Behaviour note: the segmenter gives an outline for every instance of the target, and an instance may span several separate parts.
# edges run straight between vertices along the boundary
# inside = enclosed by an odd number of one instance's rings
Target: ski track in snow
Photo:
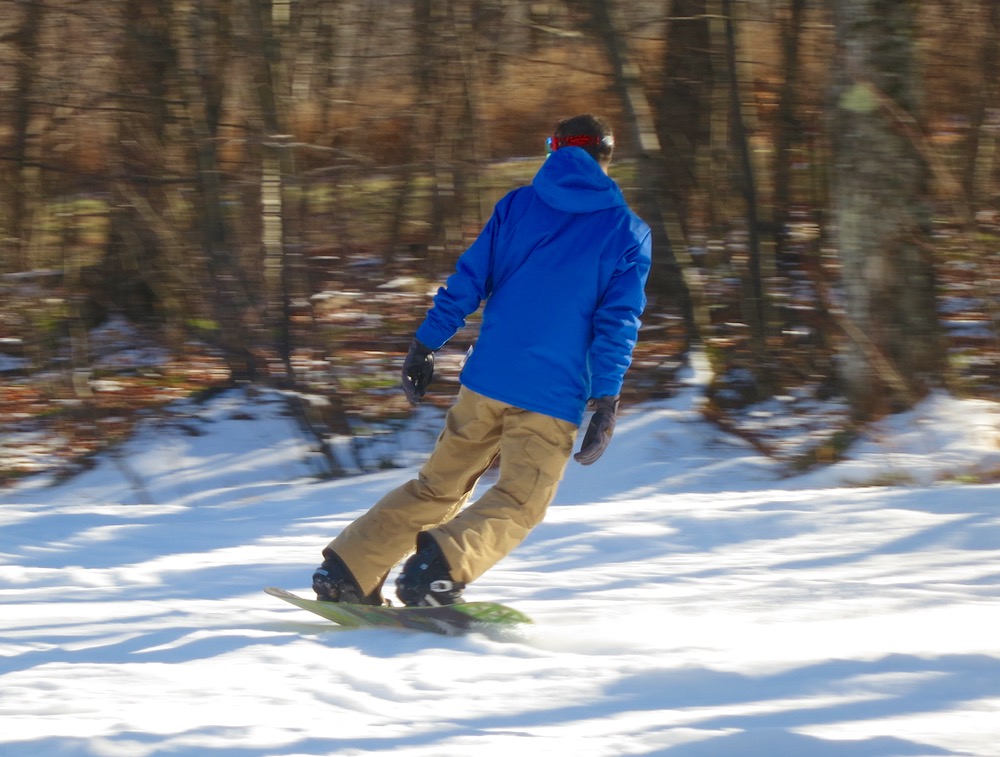
[[[943,484],[942,479],[1000,466],[998,406],[940,396],[877,427],[844,463],[796,478],[699,419],[697,376],[679,397],[626,412],[606,457],[590,469],[572,465],[547,519],[516,552],[467,590],[467,596],[508,602],[537,621],[521,634],[451,638],[384,630],[345,631],[261,593],[263,586],[278,585],[307,594],[309,577],[327,540],[390,488],[414,473],[412,467],[335,481],[315,480],[307,447],[273,395],[227,394],[200,410],[199,436],[151,424],[117,457],[66,483],[30,479],[0,497],[0,756],[281,756],[390,754],[435,757],[531,755],[710,757],[1000,757],[1000,486]],[[889,474],[908,486],[864,486]]]

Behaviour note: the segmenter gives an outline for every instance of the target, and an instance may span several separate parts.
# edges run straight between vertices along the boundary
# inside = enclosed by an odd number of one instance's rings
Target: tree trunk
[[[675,0],[669,3],[664,61],[664,71],[659,118],[661,143],[666,169],[666,192],[671,198],[686,234],[690,233],[692,197],[697,188],[697,168],[695,159],[700,147],[708,144],[709,134],[707,118],[713,73],[709,52],[709,32],[705,0]]]
[[[223,351],[234,381],[254,380],[261,371],[254,353],[253,317],[246,272],[227,226],[217,141],[227,57],[232,49],[229,36],[229,25],[232,9],[226,0],[211,1],[189,0],[181,4],[174,30],[179,37],[175,46],[178,51],[180,80],[186,112],[187,138],[194,156],[196,200],[194,204],[195,225],[212,290],[208,294],[218,328],[218,345]]]
[[[979,18],[986,27],[979,64],[982,84],[975,93],[970,103],[969,124],[969,138],[963,175],[963,186],[971,208],[975,209],[982,206],[988,206],[994,185],[993,179],[997,162],[996,156],[997,140],[992,129],[987,123],[989,109],[998,107],[998,79],[1000,72],[1000,0],[980,0]]]
[[[781,50],[781,71],[782,81],[778,98],[777,124],[775,129],[774,186],[773,208],[776,233],[776,254],[779,258],[784,254],[792,201],[791,174],[794,147],[801,138],[801,126],[797,115],[798,89],[800,82],[800,43],[806,0],[791,0],[788,21],[782,23],[780,28]]]
[[[291,98],[288,65],[283,56],[283,41],[290,36],[287,30],[291,20],[286,14],[291,10],[287,4],[278,5],[262,0],[249,0],[246,8],[252,46],[257,54],[252,58],[253,78],[256,84],[257,102],[263,123],[264,137],[260,185],[262,244],[264,256],[263,301],[265,308],[264,317],[289,383],[295,382],[292,359],[293,343],[291,319],[293,260],[299,256],[290,254],[291,242],[294,235],[294,203],[290,201],[290,185],[296,181],[291,135],[287,133],[287,104]]]
[[[907,138],[895,113],[915,113],[920,92],[914,53],[914,5],[893,0],[839,0],[833,5],[838,54],[833,121],[834,161],[832,195],[836,226],[835,239],[842,261],[847,339],[842,358],[842,376],[855,417],[866,419],[883,412],[907,408],[942,379],[944,353],[935,304],[935,284],[928,233],[928,213],[924,200],[929,171],[915,145]]]
[[[664,186],[666,169],[663,160],[663,153],[653,116],[653,111],[642,86],[638,68],[632,59],[627,39],[621,33],[613,0],[589,0],[591,19],[596,33],[602,40],[613,74],[614,88],[623,106],[625,122],[624,127],[637,151],[637,212],[651,227],[655,263],[652,269],[650,283],[655,290],[663,293],[677,305],[684,318],[689,340],[700,339],[700,327],[709,321],[701,312],[700,284],[697,275],[686,276],[686,271],[694,272],[678,219],[677,208],[671,207]],[[667,226],[682,236],[678,248],[688,259],[686,270],[679,265]]]
[[[455,140],[468,122],[462,98],[465,86],[459,51],[461,43],[454,18],[453,0],[417,0],[413,6],[415,34],[418,64],[416,68],[418,120],[415,148],[427,156],[432,177],[430,227],[428,246],[433,263],[440,266],[449,263],[460,250],[462,239],[462,210],[464,203],[463,190],[467,182],[455,151]]]
[[[24,18],[15,36],[17,53],[16,74],[16,85],[13,95],[14,128],[12,158],[15,173],[10,213],[10,234],[18,248],[12,270],[19,271],[25,268],[24,252],[27,248],[28,220],[32,212],[30,199],[33,189],[39,183],[33,176],[37,170],[29,167],[29,132],[33,113],[32,98],[40,65],[39,38],[45,4],[41,2],[24,3]]]
[[[197,278],[189,274],[189,255],[182,231],[169,218],[168,182],[176,167],[169,166],[169,134],[171,84],[176,74],[177,62],[169,33],[172,17],[170,0],[126,0],[123,9],[123,36],[118,52],[122,64],[118,70],[118,90],[123,112],[116,121],[117,133],[112,153],[115,164],[111,181],[112,204],[109,255],[116,257],[119,269],[134,271],[130,289],[145,287],[154,293],[158,311],[164,316],[168,329],[180,345],[184,321],[193,315],[191,284]]]
[[[744,114],[742,84],[737,55],[735,7],[732,0],[722,0],[722,13],[725,19],[725,38],[726,66],[729,76],[730,103],[733,145],[739,157],[738,164],[737,181],[745,202],[744,210],[748,236],[748,270],[744,278],[743,293],[743,315],[750,329],[755,372],[765,394],[771,391],[767,354],[767,324],[765,294],[763,282],[762,242],[760,230],[762,210],[759,206],[756,178],[752,160],[749,131]]]

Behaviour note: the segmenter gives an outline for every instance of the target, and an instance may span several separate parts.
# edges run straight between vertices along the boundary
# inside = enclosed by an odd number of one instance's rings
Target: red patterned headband
[[[554,151],[564,147],[597,147],[601,146],[614,147],[614,139],[610,136],[601,137],[589,135],[573,135],[561,137],[555,136],[551,137],[551,149]]]

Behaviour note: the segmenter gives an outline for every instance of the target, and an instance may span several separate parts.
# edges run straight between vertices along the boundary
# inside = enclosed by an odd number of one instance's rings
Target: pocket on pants
[[[554,496],[558,485],[563,476],[572,448],[572,437],[555,444],[539,436],[532,435],[514,450],[507,450],[508,460],[501,459],[501,476],[503,489],[508,495],[524,506],[530,509],[540,507],[543,511]]]

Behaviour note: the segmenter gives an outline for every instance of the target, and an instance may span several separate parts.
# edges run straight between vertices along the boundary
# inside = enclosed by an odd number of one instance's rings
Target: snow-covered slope
[[[689,389],[674,399],[626,412],[607,456],[590,469],[572,465],[548,518],[515,553],[467,590],[467,595],[511,603],[537,619],[521,639],[448,638],[388,631],[344,631],[261,593],[266,584],[306,591],[322,545],[348,521],[413,473],[412,467],[332,482],[313,479],[309,451],[274,395],[225,394],[182,424],[151,424],[119,454],[67,483],[28,480],[0,497],[0,756],[89,755],[102,757],[320,755],[663,755],[669,757],[876,757],[947,755],[1000,756],[1000,486],[945,483],[1000,467],[998,407],[939,396],[877,428],[843,464],[797,478],[705,423],[696,412],[699,376]]]

